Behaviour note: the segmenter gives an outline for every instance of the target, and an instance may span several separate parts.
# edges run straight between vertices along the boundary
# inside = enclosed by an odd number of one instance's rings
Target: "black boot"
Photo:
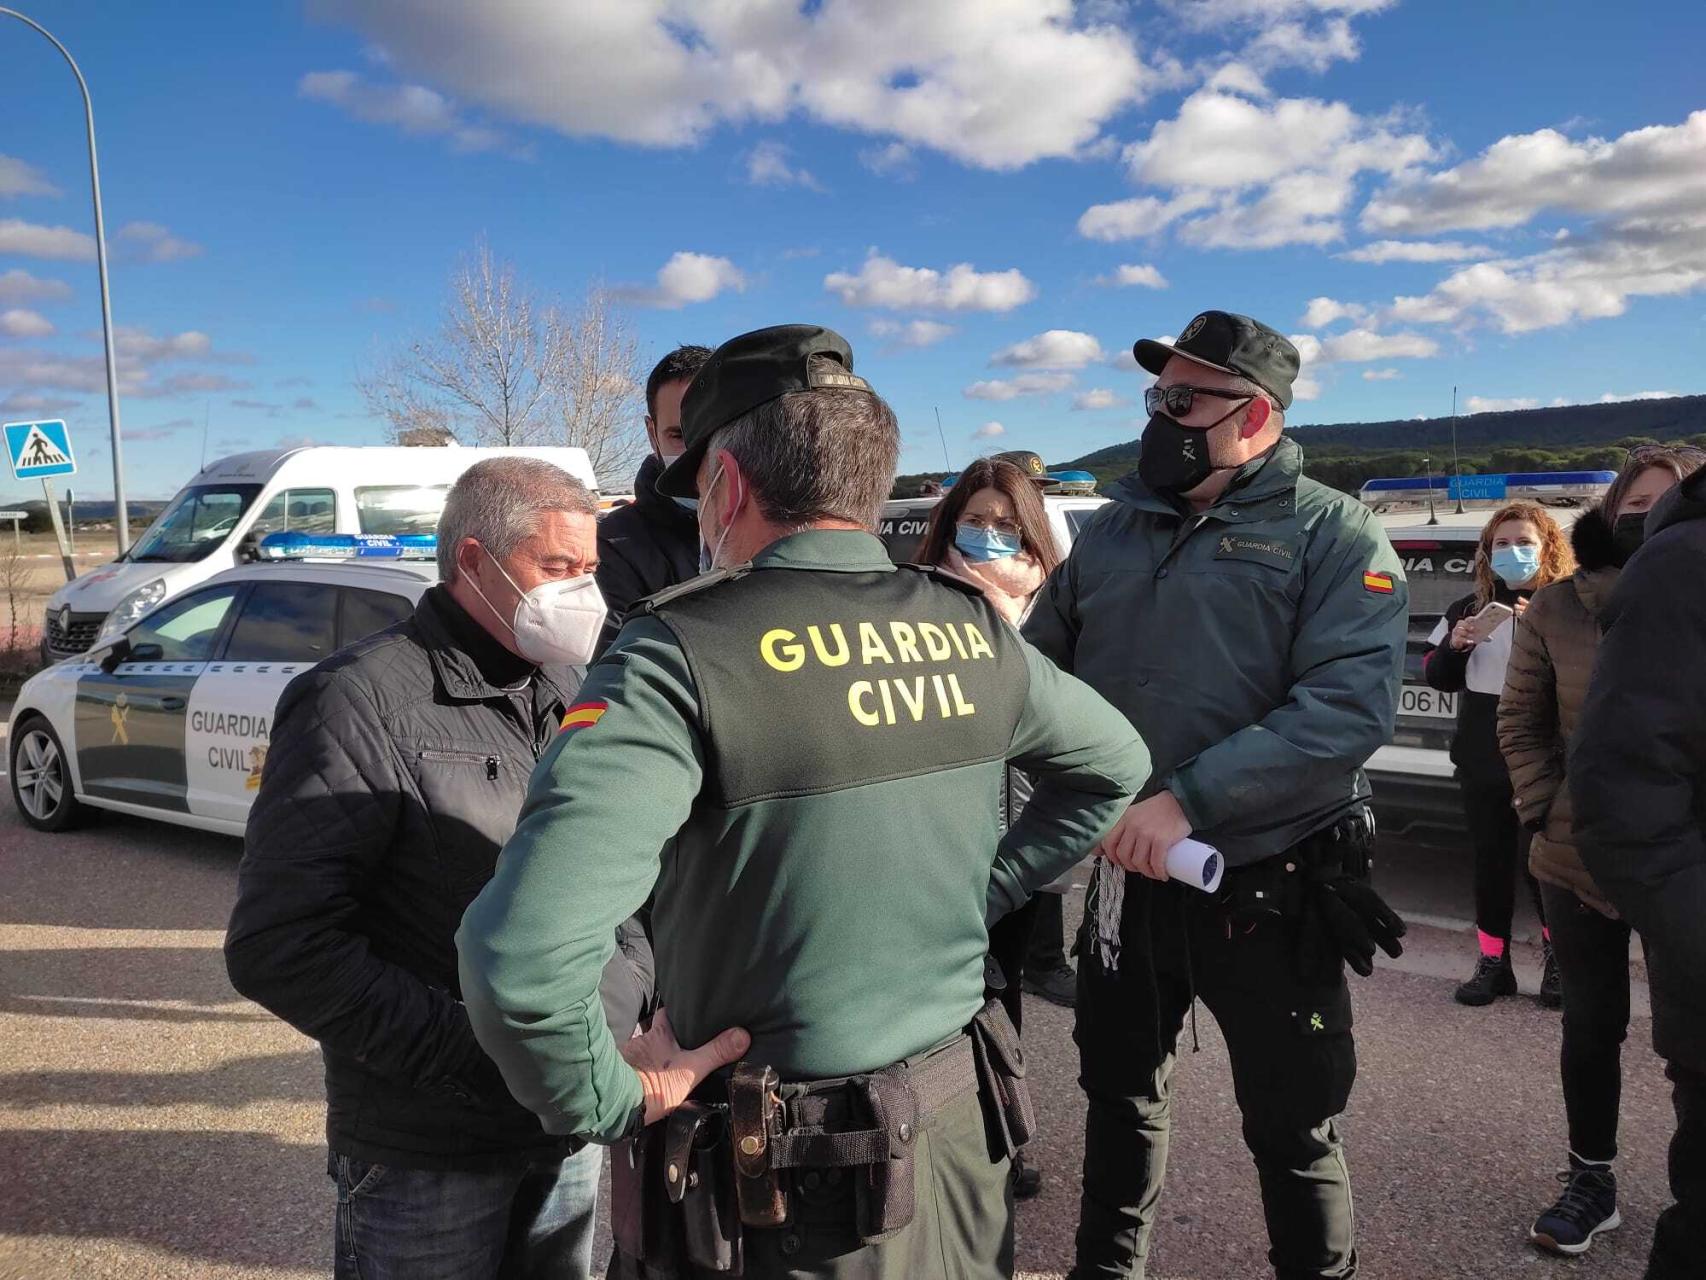
[[[1021,1152],[1013,1158],[1011,1169],[1015,1200],[1026,1200],[1034,1198],[1039,1194],[1042,1181],[1042,1175],[1039,1169],[1027,1162],[1025,1155]]]
[[[1550,941],[1543,941],[1543,974],[1537,998],[1542,1006],[1551,1009],[1558,1009],[1562,1007],[1563,1001],[1561,982],[1554,950]]]
[[[1498,957],[1482,954],[1471,977],[1456,989],[1455,998],[1459,1003],[1470,1006],[1486,1006],[1499,997],[1517,994],[1518,989],[1507,950],[1506,956]]]
[[[1076,989],[1076,974],[1070,965],[1062,964],[1055,968],[1035,973],[1027,969],[1023,981],[1023,990],[1069,1009],[1075,1007]]]

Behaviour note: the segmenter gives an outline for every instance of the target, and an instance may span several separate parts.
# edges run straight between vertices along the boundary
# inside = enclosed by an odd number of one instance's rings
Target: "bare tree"
[[[0,553],[0,597],[4,598],[7,617],[7,627],[3,645],[0,649],[0,667],[13,667],[25,649],[26,629],[22,617],[23,610],[34,576],[34,566],[25,556],[8,544]]]
[[[370,412],[385,418],[393,444],[445,443],[448,438],[479,445],[577,445],[586,449],[599,477],[624,480],[646,449],[640,403],[643,380],[636,342],[607,290],[595,286],[571,317],[553,302],[543,302],[517,280],[513,269],[482,243],[457,268],[440,325],[434,333],[414,341],[356,380]]]

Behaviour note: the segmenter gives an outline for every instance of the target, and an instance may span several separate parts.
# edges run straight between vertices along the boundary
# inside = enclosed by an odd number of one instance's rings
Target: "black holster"
[[[1036,1127],[1034,1109],[1028,1086],[1020,1037],[998,999],[987,1000],[973,1020],[970,1031],[986,1118],[999,1141],[994,1145],[1008,1158],[1014,1157],[1033,1138]]]

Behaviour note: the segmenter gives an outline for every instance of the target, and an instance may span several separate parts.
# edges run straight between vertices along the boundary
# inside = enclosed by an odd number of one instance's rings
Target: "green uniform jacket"
[[[1375,519],[1358,501],[1302,476],[1302,449],[1285,437],[1267,459],[1248,465],[1218,502],[1200,514],[1186,515],[1150,491],[1134,473],[1118,482],[1046,585],[1023,630],[1028,640],[1120,708],[1142,735],[1155,760],[1150,793],[1166,788],[1177,798],[1197,837],[1221,850],[1230,866],[1246,865],[1270,857],[1330,824],[1370,793],[1361,766],[1393,733],[1405,649],[1408,596],[1400,563]]]
[[[616,927],[652,895],[660,996],[683,1045],[701,1044],[728,1026],[744,1026],[754,1038],[748,1058],[774,1066],[785,1080],[821,1079],[877,1069],[938,1044],[967,1025],[982,1001],[986,926],[1084,857],[1150,775],[1147,751],[1126,720],[1084,684],[1062,673],[1017,636],[977,593],[919,577],[913,597],[975,622],[994,649],[876,664],[856,639],[838,664],[810,657],[800,619],[789,643],[693,650],[668,621],[697,602],[667,592],[633,620],[588,675],[564,731],[538,764],[519,825],[487,887],[467,911],[458,937],[463,995],[476,1033],[517,1099],[537,1112],[548,1131],[611,1141],[630,1131],[642,1091],[607,1029],[597,987]],[[793,570],[815,600],[827,590],[849,608],[907,583],[870,533],[811,530],[782,539],[757,556],[746,578],[690,588],[786,613]],[[848,787],[810,787],[718,804],[726,779],[751,777],[746,761],[714,758],[718,742],[775,743],[807,784],[849,752],[918,746],[906,707],[936,716],[939,701],[906,702],[916,671],[959,672],[967,700],[941,698],[939,710],[983,717],[916,727],[940,754],[911,770]],[[1005,757],[1035,774],[1038,788],[1020,820],[1002,837],[996,815]],[[782,710],[806,687],[825,691],[798,721]],[[968,742],[995,750],[944,769]],[[739,615],[754,636],[782,622]],[[907,688],[865,685],[905,673]],[[695,671],[706,671],[716,694],[705,697]]]

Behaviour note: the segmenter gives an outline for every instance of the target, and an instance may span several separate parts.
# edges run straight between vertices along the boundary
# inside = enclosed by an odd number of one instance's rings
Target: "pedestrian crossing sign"
[[[74,474],[76,467],[66,424],[63,420],[8,423],[2,428],[11,469],[16,480]]]

